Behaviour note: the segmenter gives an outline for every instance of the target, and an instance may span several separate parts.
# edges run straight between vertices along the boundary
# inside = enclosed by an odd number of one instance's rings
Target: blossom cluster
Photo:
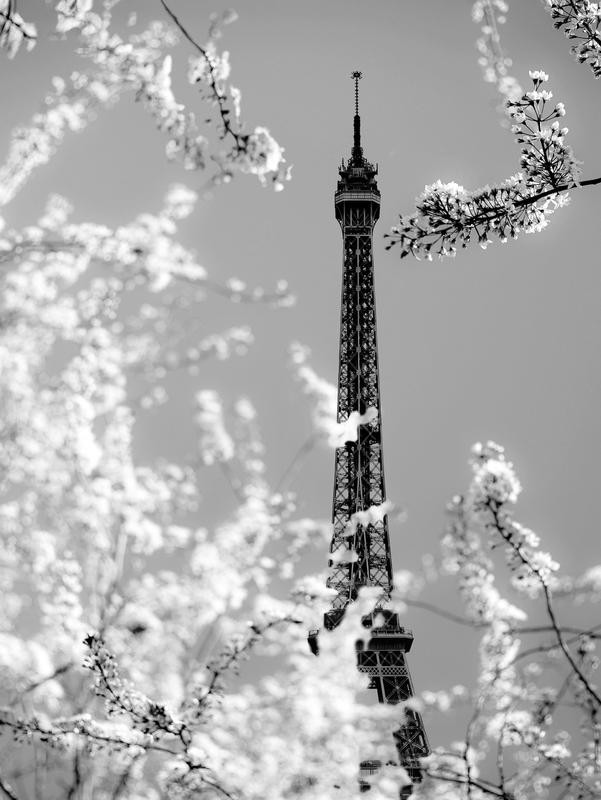
[[[472,514],[484,516],[486,527],[505,544],[506,562],[512,573],[512,583],[517,590],[535,598],[541,590],[550,585],[552,574],[558,569],[558,565],[549,554],[539,550],[539,537],[532,531],[512,519],[509,509],[517,500],[521,487],[510,462],[506,460],[503,448],[492,442],[485,445],[478,444],[474,447],[472,460],[473,478],[468,499]]]
[[[291,365],[296,378],[300,382],[303,392],[310,398],[313,408],[312,419],[314,430],[332,446],[337,446],[339,439],[339,429],[336,417],[337,409],[337,394],[335,386],[318,375],[309,363],[310,349],[295,342],[290,348]]]
[[[465,248],[475,240],[484,249],[492,242],[493,236],[503,242],[524,232],[541,231],[548,223],[547,217],[555,210],[568,202],[567,190],[577,184],[580,168],[571,148],[563,141],[568,128],[560,128],[557,120],[566,113],[562,103],[547,106],[553,94],[542,86],[549,78],[542,70],[530,71],[533,87],[519,99],[507,102],[507,110],[516,140],[523,145],[520,166],[524,170],[497,185],[489,186],[471,192],[456,183],[437,182],[427,187],[417,201],[415,216],[401,216],[399,225],[392,228],[387,249],[399,244],[401,258],[411,254],[418,258],[455,256],[458,248]]]
[[[534,70],[529,72],[534,87],[519,99],[507,103],[507,112],[513,124],[511,130],[516,136],[516,141],[523,145],[520,165],[525,174],[525,183],[528,190],[533,194],[545,192],[549,189],[561,189],[575,185],[580,171],[579,163],[575,158],[571,147],[565,144],[564,138],[568,131],[567,127],[560,127],[558,120],[566,114],[563,103],[554,104],[550,109],[547,105],[553,96],[551,92],[543,87],[550,77],[543,70]]]
[[[506,16],[509,9],[506,0],[476,0],[472,8],[472,20],[480,26],[481,34],[476,43],[476,47],[479,53],[479,62],[486,82],[495,84],[504,101],[512,101],[517,99],[524,93],[517,79],[509,72],[513,61],[503,53],[498,27],[506,22]],[[502,104],[499,110],[505,110]]]
[[[573,42],[571,50],[578,62],[588,64],[596,78],[601,78],[601,4],[592,0],[543,0],[543,4],[553,20],[555,27],[563,31],[566,37]]]
[[[83,665],[95,673],[95,689],[98,695],[104,698],[108,715],[126,716],[141,733],[153,734],[159,731],[179,736],[185,731],[185,725],[181,722],[176,722],[163,705],[152,701],[122,679],[113,654],[109,651],[101,637],[96,634],[90,634],[85,638],[84,643],[90,651]]]
[[[203,86],[202,99],[219,109],[217,132],[219,142],[231,134],[234,143],[228,149],[210,147],[210,131],[201,129],[195,115],[176,99],[172,87],[172,57],[164,51],[178,42],[178,31],[160,21],[151,22],[144,31],[122,36],[114,31],[109,3],[102,14],[95,12],[91,0],[62,0],[56,6],[58,35],[79,37],[79,55],[91,63],[90,69],[76,70],[66,79],[54,77],[52,90],[46,96],[44,110],[35,114],[29,126],[21,126],[14,132],[8,159],[0,170],[0,204],[6,204],[23,185],[33,170],[49,161],[63,141],[67,132],[79,132],[85,129],[101,108],[111,107],[125,92],[132,92],[148,111],[157,126],[167,137],[166,153],[169,158],[180,160],[187,170],[205,169],[209,162],[219,167],[212,180],[225,182],[238,172],[255,174],[263,185],[270,183],[277,191],[291,177],[281,147],[263,125],[248,131],[240,119],[240,91],[228,84],[229,68],[227,53],[219,55],[215,46],[220,33],[218,24],[211,25],[210,38],[199,59],[205,66],[204,72],[196,68],[190,70],[189,81]],[[0,5],[0,45],[5,44],[12,53],[24,37],[32,44],[35,40],[35,30],[22,21],[14,9],[4,14]],[[221,21],[234,21],[231,15]]]
[[[458,578],[458,587],[464,603],[467,617],[477,625],[492,623],[496,619],[514,622],[525,619],[525,613],[520,609],[502,597],[495,585],[493,565],[483,548],[480,535],[467,525],[465,499],[457,495],[448,508],[449,520],[442,544],[445,557],[444,566],[447,574],[456,574]]]
[[[512,580],[516,588],[535,596],[540,588],[540,580],[547,580],[551,571],[558,568],[547,554],[538,551],[539,539],[535,533],[512,520],[509,508],[516,503],[521,487],[515,474],[513,466],[505,457],[503,448],[493,442],[489,442],[485,446],[479,443],[473,447],[472,462],[473,478],[467,500],[470,511],[477,517],[482,516],[488,529],[506,544],[507,563],[513,573]]]
[[[457,496],[451,505],[449,522],[443,542],[445,571],[458,575],[460,592],[468,619],[482,631],[477,700],[460,759],[446,760],[449,751],[435,751],[425,770],[429,780],[453,773],[456,783],[471,786],[476,797],[491,784],[481,776],[476,764],[487,756],[489,740],[496,748],[502,775],[495,788],[509,796],[527,799],[533,792],[548,798],[550,786],[560,787],[567,795],[576,788],[581,797],[594,797],[601,785],[599,764],[591,768],[589,737],[596,738],[596,718],[601,701],[594,679],[599,662],[595,654],[595,629],[584,629],[568,640],[564,635],[552,605],[552,596],[573,590],[574,585],[593,585],[595,568],[569,585],[557,576],[558,564],[539,548],[539,537],[513,519],[512,511],[521,489],[512,464],[506,458],[503,448],[493,442],[473,446],[471,461],[472,481],[465,497]],[[486,546],[491,551],[504,545],[506,565],[510,571],[512,588],[521,594],[524,603],[542,599],[549,626],[525,627],[526,613],[503,596],[495,584],[496,563],[485,551]],[[563,727],[565,708],[575,708],[585,741],[579,752],[568,746],[569,736]],[[541,678],[547,668],[557,670],[560,655],[569,672],[562,688],[547,686]],[[552,638],[533,647],[523,647],[522,638],[538,632],[547,632]],[[515,764],[528,764],[531,772],[517,769],[510,778],[503,777],[515,751],[519,751]],[[473,748],[474,770],[465,757],[468,748]],[[563,701],[568,687],[572,699]]]
[[[258,126],[249,132],[241,121],[241,94],[238,88],[228,83],[231,70],[228,51],[219,52],[216,43],[222,34],[221,27],[237,20],[237,14],[231,10],[225,11],[221,16],[213,15],[209,35],[209,41],[202,47],[187,32],[180,21],[164,2],[165,8],[177,26],[200,55],[189,58],[188,81],[199,89],[201,96],[209,105],[217,110],[219,138],[231,142],[231,148],[212,156],[220,168],[215,180],[228,182],[236,170],[256,175],[263,185],[271,184],[276,191],[280,191],[291,176],[291,168],[286,166],[283,149],[264,126]]]
[[[378,420],[378,412],[375,407],[369,406],[363,414],[356,410],[351,412],[347,419],[338,423],[334,439],[336,446],[342,447],[348,442],[356,442],[358,439],[360,426],[367,425]]]
[[[258,591],[264,591],[281,565],[265,552],[285,536],[287,579],[292,578],[299,555],[312,539],[306,526],[291,526],[292,500],[270,489],[266,477],[256,412],[248,399],[239,398],[227,423],[232,444],[228,465],[237,503],[231,515],[207,529],[200,524],[199,463],[211,466],[207,404],[211,391],[203,387],[199,364],[210,357],[222,360],[247,352],[253,332],[239,325],[220,334],[200,333],[204,320],[197,307],[209,297],[277,306],[292,302],[285,281],[269,292],[234,279],[222,281],[210,277],[195,255],[177,241],[179,221],[193,213],[197,194],[181,185],[167,191],[163,208],[113,228],[89,222],[73,222],[70,202],[53,195],[38,220],[20,230],[1,223],[0,260],[3,264],[0,343],[2,418],[0,423],[1,503],[0,582],[3,594],[0,704],[19,700],[19,712],[3,710],[0,721],[19,741],[34,739],[87,762],[85,780],[109,795],[126,773],[141,797],[156,796],[156,771],[145,763],[156,752],[175,759],[168,773],[198,774],[199,762],[176,712],[214,650],[239,622],[240,607]],[[190,440],[194,441],[193,398],[196,394],[201,453],[191,452],[189,462],[174,463],[156,454],[138,458],[139,423],[169,401],[173,372],[186,367],[197,389],[190,396]],[[34,157],[36,135],[23,149],[13,146],[3,174],[10,175],[3,200],[8,203],[38,163]],[[52,119],[52,101],[39,119],[39,132],[56,123],[57,129],[41,148],[44,159],[62,138],[62,116]],[[90,675],[82,666],[86,657],[106,706],[104,711],[89,693]],[[34,608],[35,630],[18,636],[27,602]],[[90,14],[90,3],[63,3],[65,14]],[[203,785],[211,785],[211,773],[203,771]],[[174,782],[171,797],[183,796]],[[88,120],[88,106],[77,119]],[[204,636],[206,648],[196,652]]]

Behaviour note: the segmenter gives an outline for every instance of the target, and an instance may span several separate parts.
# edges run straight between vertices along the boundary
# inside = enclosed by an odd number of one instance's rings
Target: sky
[[[519,147],[499,122],[495,87],[482,81],[475,48],[477,34],[468,0],[302,0],[238,0],[239,20],[226,28],[221,46],[231,51],[232,81],[242,92],[243,115],[250,125],[265,125],[285,148],[294,176],[281,193],[261,188],[253,177],[238,177],[232,185],[214,189],[182,227],[182,237],[214,279],[241,278],[250,285],[273,286],[279,278],[288,280],[299,301],[294,308],[276,310],[214,302],[198,306],[206,334],[240,323],[252,326],[257,341],[247,358],[208,366],[197,379],[185,379],[173,400],[174,412],[140,429],[141,457],[158,452],[175,457],[184,450],[189,435],[178,411],[187,408],[191,390],[216,388],[228,403],[245,394],[255,403],[268,452],[268,477],[275,484],[311,432],[310,409],[288,367],[288,345],[296,340],[311,348],[313,367],[327,379],[336,380],[342,250],[333,197],[340,159],[351,154],[353,93],[351,70],[363,70],[360,105],[364,154],[378,165],[382,207],[374,238],[384,453],[388,497],[408,513],[405,523],[391,522],[394,568],[418,569],[423,553],[437,553],[448,500],[468,487],[468,451],[475,441],[493,439],[505,446],[524,487],[516,518],[536,531],[567,573],[576,574],[601,560],[598,543],[601,423],[599,224],[601,188],[579,189],[543,233],[459,253],[455,260],[420,262],[385,250],[384,235],[400,213],[410,213],[422,188],[440,178],[474,188],[503,179],[518,171]],[[165,161],[163,137],[129,96],[81,135],[73,135],[48,166],[39,170],[6,212],[7,222],[15,226],[35,220],[50,191],[66,195],[76,206],[75,218],[116,225],[144,210],[156,211],[169,184],[180,181],[202,192],[206,177]],[[601,175],[599,82],[570,56],[568,44],[536,0],[513,0],[502,37],[517,79],[527,87],[529,69],[546,69],[556,101],[565,102],[569,137],[587,179]],[[65,74],[77,65],[59,41],[44,41],[32,52],[1,63],[0,153],[7,150],[12,128],[35,114],[52,74]],[[410,663],[417,689],[461,681],[466,666],[461,647],[474,641],[469,631],[456,631],[425,612],[412,611],[406,620],[417,636]],[[324,444],[304,459],[288,488],[296,492],[303,516],[330,517],[334,455]],[[221,11],[231,4],[171,0],[171,8],[202,43],[210,11]],[[182,43],[174,52],[175,85],[201,118],[205,111],[184,80],[190,48]],[[232,508],[227,486],[208,482],[208,514],[220,519]],[[159,1],[123,2],[120,14],[139,11],[141,21],[162,15]],[[429,591],[429,600],[448,604],[449,581],[442,581]],[[42,33],[50,12],[42,8],[30,14]],[[325,553],[315,553],[314,566],[325,565]]]

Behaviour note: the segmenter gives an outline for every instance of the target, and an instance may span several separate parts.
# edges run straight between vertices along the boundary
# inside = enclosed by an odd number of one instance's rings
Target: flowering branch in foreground
[[[29,51],[35,46],[37,39],[37,33],[34,25],[25,21],[16,9],[16,0],[0,0],[0,48],[6,48],[9,58],[13,58],[20,46],[24,43]]]
[[[503,0],[475,0],[472,10],[472,20],[480,26],[481,34],[476,42],[476,47],[480,55],[478,61],[481,66],[484,80],[488,83],[494,83],[497,89],[505,101],[515,101],[523,94],[523,90],[515,77],[509,71],[513,61],[503,53],[498,28],[505,23],[509,5]],[[505,108],[504,102],[498,109],[504,112]]]
[[[585,63],[589,65],[595,78],[601,78],[601,4],[590,0],[542,0],[557,29],[562,30],[567,38],[574,42],[571,51],[579,63]]]
[[[401,258],[411,254],[417,258],[455,256],[458,247],[465,248],[474,241],[485,249],[495,236],[503,242],[522,233],[541,231],[548,223],[547,217],[557,208],[568,203],[567,189],[601,183],[601,178],[579,181],[580,168],[571,148],[563,142],[568,129],[560,127],[557,120],[566,113],[563,103],[547,106],[553,94],[542,87],[549,75],[540,70],[530,71],[534,87],[518,100],[507,103],[507,112],[513,123],[511,129],[522,148],[520,165],[523,171],[495,186],[489,186],[470,192],[454,182],[445,184],[439,181],[427,187],[417,201],[417,213],[413,216],[401,216],[399,225],[392,228],[387,249],[399,244]]]
[[[472,448],[472,481],[465,497],[456,496],[450,507],[450,520],[443,544],[445,571],[457,575],[460,594],[468,617],[483,631],[479,648],[480,670],[473,711],[463,742],[456,743],[450,751],[438,749],[424,762],[425,778],[417,797],[470,798],[498,797],[507,800],[528,800],[534,796],[591,799],[598,797],[601,786],[601,750],[599,746],[599,691],[593,682],[600,663],[595,654],[595,627],[567,637],[569,629],[561,624],[554,604],[555,590],[577,585],[587,586],[586,599],[598,601],[601,570],[594,567],[574,582],[558,576],[558,567],[549,554],[540,550],[538,535],[513,520],[512,511],[522,488],[501,446],[492,442]],[[505,599],[495,585],[495,561],[484,553],[486,547],[492,550],[502,547],[513,587],[525,602],[541,600],[550,625],[528,627],[519,623],[527,616],[524,611]],[[521,635],[547,632],[555,638],[552,643],[521,650]],[[496,751],[496,775],[484,776],[482,765],[493,747]],[[571,737],[564,728],[569,714],[575,715],[583,737]],[[543,677],[547,672],[560,678],[547,684]]]
[[[299,624],[300,620],[293,614],[284,613],[261,621],[249,623],[247,632],[235,636],[207,666],[209,677],[208,682],[202,682],[193,689],[191,698],[184,706],[187,719],[197,724],[203,722],[203,716],[208,714],[214,702],[223,695],[225,684],[225,679],[228,674],[236,674],[241,663],[249,658],[250,652],[265,636],[272,629],[283,625]]]
[[[474,467],[475,477],[472,487],[471,503],[473,512],[483,518],[486,529],[504,543],[507,564],[513,574],[512,583],[517,590],[535,598],[542,593],[547,613],[559,647],[567,660],[576,678],[580,683],[597,709],[601,708],[601,695],[578,665],[566,642],[552,605],[552,592],[554,584],[554,574],[560,566],[548,554],[538,549],[539,537],[532,531],[513,520],[509,508],[510,504],[514,503],[521,488],[513,473],[513,465],[505,460],[503,449],[490,442],[486,447],[479,447],[475,452]]]
[[[263,185],[270,183],[278,191],[290,176],[281,147],[264,127],[258,126],[252,131],[245,130],[240,121],[241,93],[228,82],[230,67],[227,52],[218,53],[215,41],[220,35],[219,26],[214,22],[209,31],[209,39],[198,58],[191,63],[187,80],[201,88],[202,100],[219,107],[221,124],[217,124],[216,134],[220,142],[226,135],[225,119],[237,138],[231,149],[218,150],[209,143],[210,126],[202,129],[194,114],[176,99],[172,86],[172,58],[163,51],[175,45],[179,38],[178,32],[166,24],[154,20],[142,32],[120,35],[112,27],[111,7],[116,3],[106,3],[102,14],[93,12],[92,0],[61,0],[56,5],[57,18],[56,33],[63,36],[78,35],[78,53],[92,65],[87,71],[76,70],[66,79],[54,77],[52,90],[46,96],[43,109],[34,115],[29,125],[19,127],[14,132],[6,161],[0,167],[0,205],[6,205],[22,187],[33,170],[49,161],[63,142],[68,131],[82,132],[101,109],[111,107],[124,93],[131,92],[147,111],[167,140],[165,149],[168,159],[177,159],[189,170],[205,170],[210,163],[218,167],[210,182],[226,182],[239,172],[256,175]],[[30,31],[24,22],[19,29],[2,14],[6,0],[0,0],[0,45],[14,52],[19,43],[22,30]],[[18,19],[13,4],[9,3],[13,20]],[[236,17],[229,14],[221,22],[231,22]],[[175,20],[181,33],[190,37]]]
[[[161,0],[162,6],[181,33],[200,55],[190,60],[189,81],[200,87],[203,98],[217,109],[220,120],[219,138],[233,140],[232,150],[213,159],[219,164],[220,172],[215,179],[219,181],[229,181],[235,170],[256,174],[264,186],[270,179],[276,192],[283,189],[283,181],[290,179],[290,168],[286,168],[282,149],[265,127],[256,127],[251,133],[245,130],[240,118],[240,91],[235,87],[227,84],[230,68],[227,51],[219,55],[214,44],[221,34],[215,18],[211,29],[209,42],[204,48],[193,38],[165,1]],[[221,19],[222,24],[229,24],[237,18],[236,12],[227,11]]]
[[[96,674],[95,692],[105,699],[107,714],[112,715],[124,715],[130,720],[136,729],[145,734],[153,734],[161,732],[177,736],[185,743],[189,736],[184,723],[175,720],[162,704],[156,703],[132,687],[122,679],[114,657],[98,634],[91,634],[83,641],[89,651],[84,665]]]

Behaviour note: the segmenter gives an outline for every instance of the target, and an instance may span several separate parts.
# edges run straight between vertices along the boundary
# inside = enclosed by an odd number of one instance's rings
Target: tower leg
[[[379,609],[377,613],[385,616],[384,624],[372,629],[370,638],[366,648],[359,642],[357,655],[359,671],[370,675],[370,688],[376,688],[379,702],[393,705],[403,702],[414,695],[411,678],[405,655],[412,645],[413,639],[411,632],[399,625],[397,613]],[[420,714],[410,709],[405,709],[405,722],[393,733],[397,752],[398,764],[405,768],[413,783],[421,782],[422,775],[420,765],[420,759],[428,755],[430,751],[423,723]],[[412,793],[412,785],[401,787],[400,798],[408,798]],[[369,782],[362,774],[361,791],[368,791]],[[373,765],[372,774],[378,770],[374,762],[369,762]],[[371,623],[371,619],[367,617],[366,622]],[[362,766],[368,766],[368,762],[364,762]]]

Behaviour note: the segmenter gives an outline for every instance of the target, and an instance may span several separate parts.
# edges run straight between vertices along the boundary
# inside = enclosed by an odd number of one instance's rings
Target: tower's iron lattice
[[[348,441],[336,451],[331,554],[351,550],[357,559],[346,563],[335,557],[331,560],[328,586],[337,592],[330,611],[325,614],[325,627],[331,629],[338,625],[348,604],[355,600],[362,586],[380,587],[382,594],[376,608],[384,622],[372,627],[366,648],[358,645],[358,669],[370,676],[370,688],[376,688],[379,702],[395,704],[413,696],[413,687],[405,655],[413,643],[412,632],[400,626],[397,614],[387,608],[393,582],[391,554],[386,515],[367,524],[353,525],[352,514],[382,505],[385,499],[372,245],[373,230],[379,216],[380,196],[376,181],[377,168],[364,157],[361,143],[358,101],[358,81],[362,74],[354,71],[355,89],[354,141],[350,160],[342,162],[335,197],[335,212],[343,235],[343,261],[337,415],[338,422],[346,422],[355,411],[368,421],[358,426],[356,441]],[[420,715],[408,709],[404,722],[394,735],[399,762],[406,770],[414,783],[421,781],[420,758],[428,755],[429,747]],[[377,762],[362,762],[360,785],[363,790],[369,790],[368,775],[380,768]],[[400,797],[409,797],[412,787],[404,787]],[[363,623],[372,626],[373,615]]]

